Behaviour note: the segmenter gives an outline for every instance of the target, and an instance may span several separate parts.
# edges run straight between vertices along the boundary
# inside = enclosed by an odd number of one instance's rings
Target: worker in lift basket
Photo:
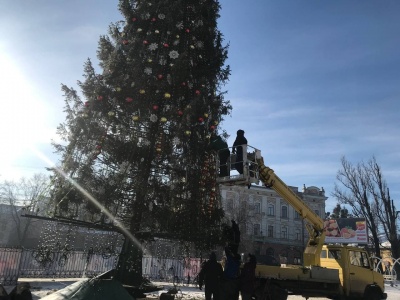
[[[209,148],[210,149],[218,152],[218,154],[220,165],[220,171],[219,176],[222,177],[229,176],[228,160],[230,156],[230,153],[227,142],[223,140],[221,136],[213,134],[211,137]]]
[[[234,142],[232,149],[232,153],[235,154],[236,152],[236,160],[235,167],[237,171],[241,174],[243,174],[243,162],[244,154],[245,152],[247,156],[247,140],[244,136],[244,131],[240,129],[240,130],[237,131],[237,136]],[[246,148],[244,152],[243,148]]]

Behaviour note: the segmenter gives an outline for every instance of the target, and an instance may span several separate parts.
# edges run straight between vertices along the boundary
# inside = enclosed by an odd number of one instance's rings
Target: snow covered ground
[[[27,279],[20,279],[19,282],[30,282],[32,295],[33,295],[33,300],[41,299],[56,292],[69,286],[81,280],[86,280],[81,278],[73,279],[58,279],[54,280],[50,279],[34,279],[31,278]],[[177,295],[175,299],[179,300],[180,299],[184,300],[193,299],[204,299],[204,291],[201,291],[193,286],[179,286],[180,291]],[[400,300],[400,282],[397,282],[397,285],[391,286],[387,283],[385,288],[388,295],[388,300]],[[164,287],[164,289],[153,293],[149,293],[146,297],[150,300],[157,299],[161,293],[166,292],[173,287],[172,283],[160,282],[154,282],[155,285]],[[288,299],[291,300],[295,300],[306,299],[300,296],[289,296]],[[328,298],[311,298],[314,300],[324,300]],[[6,289],[9,293],[13,287],[6,287]]]

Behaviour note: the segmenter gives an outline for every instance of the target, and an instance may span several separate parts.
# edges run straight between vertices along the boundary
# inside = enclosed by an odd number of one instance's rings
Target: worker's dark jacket
[[[221,264],[216,261],[217,260],[211,260],[211,259],[204,263],[204,264],[199,274],[199,286],[203,286],[204,283],[206,287],[209,286],[218,285],[223,275],[223,270]]]

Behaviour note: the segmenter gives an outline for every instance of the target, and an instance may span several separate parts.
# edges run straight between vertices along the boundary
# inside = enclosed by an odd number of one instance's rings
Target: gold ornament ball
[[[186,135],[190,135],[191,133],[192,132],[188,130],[186,131],[185,132]]]
[[[145,90],[143,89],[142,89],[138,92],[141,94],[145,94]]]
[[[111,111],[107,113],[109,114],[107,115],[110,117],[112,117],[116,114],[112,111]]]
[[[119,87],[117,87],[116,90],[117,92],[121,92],[119,91],[123,90]]]
[[[133,116],[132,119],[134,121],[138,121],[139,120],[139,116]]]
[[[208,116],[208,113],[204,113],[204,117],[207,118],[208,118],[209,114]]]
[[[164,123],[167,122],[167,118],[163,117],[159,120]]]
[[[171,98],[171,94],[170,93],[166,93],[165,92],[164,97],[168,99]]]

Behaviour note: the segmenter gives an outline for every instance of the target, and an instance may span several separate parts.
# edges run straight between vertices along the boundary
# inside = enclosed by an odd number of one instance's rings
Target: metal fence
[[[187,258],[177,259],[167,258],[163,258],[148,256],[143,256],[142,262],[143,276],[144,276],[151,280],[166,281],[177,283],[197,283],[197,278],[200,271],[201,265],[201,258]]]
[[[63,251],[43,251],[43,249],[27,249],[0,247],[0,284],[5,285],[15,285],[19,278],[70,278],[93,277],[107,271],[115,268],[118,260],[118,255],[114,253],[96,253],[92,251],[80,251],[72,250],[67,252]],[[143,276],[154,281],[167,281],[177,283],[196,283],[201,264],[200,258],[185,258],[177,259],[153,257],[154,256],[144,256],[142,262]]]
[[[111,269],[115,268],[118,259],[118,255],[112,254],[106,255],[93,253],[86,251],[70,251],[67,253],[62,251],[46,252],[44,253],[37,249],[4,248],[0,248],[0,284],[7,285],[15,285],[19,277],[30,278],[69,278],[92,277],[100,274]]]

